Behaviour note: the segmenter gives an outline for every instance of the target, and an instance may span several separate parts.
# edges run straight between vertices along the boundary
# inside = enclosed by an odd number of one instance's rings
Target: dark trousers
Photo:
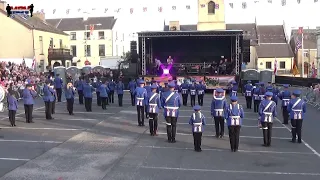
[[[296,142],[296,136],[298,136],[298,143],[301,143],[302,139],[301,141],[302,131],[302,124],[303,120],[301,119],[291,119],[292,131],[291,129],[292,133],[292,142]]]
[[[272,129],[273,123],[271,123],[263,122],[262,124],[263,134],[264,144],[265,146],[269,146],[271,145]]]
[[[33,105],[32,104],[30,105],[24,104],[25,114],[26,119],[26,123],[30,123],[33,122],[32,119]]]
[[[133,93],[130,93],[131,97],[131,102],[132,106],[135,106],[135,97]]]
[[[248,109],[252,109],[252,98],[253,97],[249,96],[244,97],[246,98],[246,105]]]
[[[192,107],[195,106],[195,102],[196,96],[194,95],[190,95],[191,99],[191,105]]]
[[[96,92],[97,100],[97,105],[100,106],[101,106],[101,101],[100,92]]]
[[[110,91],[108,97],[109,97],[109,101],[110,103],[114,103],[114,90],[112,91]]]
[[[235,152],[238,150],[239,144],[239,139],[241,126],[228,126],[229,134],[230,143],[231,149],[234,153]]]
[[[123,94],[118,94],[118,102],[120,107],[123,106]]]
[[[87,112],[91,112],[92,110],[92,98],[88,98],[86,97],[84,98],[85,102],[84,101],[85,105],[85,108]]]
[[[176,131],[177,117],[165,117],[166,121],[167,133],[167,137],[169,142],[175,142]]]
[[[55,111],[56,99],[52,102],[51,103],[51,108],[52,106],[51,114],[55,114]]]
[[[202,132],[193,132],[194,144],[194,150],[197,151],[201,151],[201,146],[202,136]]]
[[[148,113],[149,110],[147,106],[145,106],[145,113],[147,120],[149,117],[149,111]]]
[[[261,101],[259,100],[254,100],[254,112],[258,112],[259,106]]]
[[[11,126],[15,126],[15,122],[16,110],[9,110],[8,116],[9,114],[9,119]]]
[[[214,117],[215,124],[216,136],[216,137],[221,136],[221,137],[224,136],[224,117]]]
[[[69,98],[71,99],[66,99],[67,101],[67,109],[69,113],[70,116],[71,114],[72,116],[73,112],[74,98]]]
[[[78,90],[79,100],[79,104],[83,104],[83,91],[82,90]]]
[[[202,94],[200,95],[198,95],[198,104],[201,106],[203,106],[203,101],[204,95]]]
[[[188,94],[182,94],[183,104],[185,106],[187,106],[188,96]]]
[[[137,106],[137,110],[138,120],[138,125],[140,126],[144,126],[144,113],[145,109],[144,108],[146,107],[142,106]]]
[[[101,101],[102,109],[106,109],[107,101],[107,97],[101,97]]]
[[[289,114],[287,110],[287,106],[283,106],[282,109],[283,120],[283,124],[288,124],[289,118]]]
[[[53,103],[49,101],[45,101],[45,115],[46,119],[52,119],[52,105]]]
[[[57,98],[58,98],[58,102],[61,102],[62,90],[61,88],[56,88]]]
[[[152,135],[156,135],[158,124],[158,113],[149,113],[149,122],[150,134]]]

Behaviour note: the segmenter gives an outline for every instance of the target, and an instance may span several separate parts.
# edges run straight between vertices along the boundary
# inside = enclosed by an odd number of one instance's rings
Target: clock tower
[[[200,31],[220,30],[226,30],[225,17],[225,7],[224,0],[198,0],[198,19],[197,30]]]

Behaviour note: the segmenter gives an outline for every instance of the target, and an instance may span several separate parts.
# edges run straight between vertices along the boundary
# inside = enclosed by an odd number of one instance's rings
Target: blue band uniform
[[[246,96],[251,97],[252,95],[252,91],[248,91],[247,89],[246,94]]]
[[[290,99],[283,99],[283,106],[288,106],[290,101]]]
[[[139,106],[143,106],[143,102],[144,98],[137,98],[137,102],[136,105]]]

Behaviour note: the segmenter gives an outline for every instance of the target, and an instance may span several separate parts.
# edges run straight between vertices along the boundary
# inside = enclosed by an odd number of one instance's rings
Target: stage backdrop
[[[192,82],[192,80],[200,81],[204,81],[204,76],[186,76],[184,77],[180,76],[176,78],[178,86],[179,85],[180,85],[185,81],[183,80],[187,80],[187,83],[191,84]]]
[[[172,80],[172,77],[162,76],[164,77],[152,77],[144,76],[144,80],[146,81],[150,81],[151,83],[152,79],[152,78],[157,81],[161,81],[160,85],[163,86],[164,86],[164,82],[168,82],[168,80]]]
[[[235,80],[235,76],[205,76],[205,82],[208,90],[209,89],[213,89],[220,88],[227,89],[229,84],[230,84],[231,81]]]

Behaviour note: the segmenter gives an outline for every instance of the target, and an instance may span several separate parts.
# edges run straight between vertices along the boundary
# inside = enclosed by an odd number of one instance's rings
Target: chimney
[[[6,5],[7,5],[5,1],[0,1],[0,9],[6,11]]]
[[[172,31],[180,31],[180,26],[179,21],[170,21],[169,24],[169,30]]]
[[[42,20],[43,21],[45,21],[45,14],[42,12],[36,12],[38,13],[33,13],[33,17],[36,17]]]

